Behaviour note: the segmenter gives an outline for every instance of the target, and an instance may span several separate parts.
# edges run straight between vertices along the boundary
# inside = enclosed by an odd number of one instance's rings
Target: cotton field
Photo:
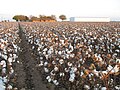
[[[34,22],[16,22],[12,23],[0,23],[0,90],[57,90],[120,90],[120,33],[120,24],[119,22],[91,23],[59,22],[50,23],[44,22],[46,23]]]

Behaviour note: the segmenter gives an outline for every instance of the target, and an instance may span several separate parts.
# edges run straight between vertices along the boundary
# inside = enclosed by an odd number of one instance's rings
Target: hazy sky
[[[0,14],[9,14],[13,15],[18,14],[30,15],[34,15],[38,16],[40,14],[45,15],[49,15],[53,14],[57,16],[61,15],[59,14],[64,14],[69,17],[74,16],[91,17],[120,17],[120,0],[0,0]]]

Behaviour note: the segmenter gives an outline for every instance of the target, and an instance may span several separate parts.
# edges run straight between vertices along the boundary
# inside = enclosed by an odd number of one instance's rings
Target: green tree
[[[39,15],[40,20],[44,20],[42,21],[47,20],[47,16],[43,15]]]
[[[55,15],[51,15],[51,18],[54,20],[56,20],[56,16]]]
[[[39,18],[35,16],[31,16],[30,21],[34,21],[35,20],[36,21],[41,20]]]
[[[17,21],[19,20],[19,19],[18,15],[16,15],[12,18]]]
[[[44,20],[42,21],[47,20],[56,20],[56,16],[55,15],[47,16],[43,15],[39,15],[40,20]]]
[[[30,19],[26,16],[22,15],[15,15],[13,18],[14,20],[19,21],[28,21]]]
[[[26,15],[25,17],[25,21],[28,21],[29,19]]]
[[[59,17],[62,21],[65,20],[66,20],[66,16],[64,15],[60,15]]]

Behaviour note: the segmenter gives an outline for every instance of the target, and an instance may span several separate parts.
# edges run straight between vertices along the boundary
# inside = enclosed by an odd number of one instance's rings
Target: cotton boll
[[[41,49],[41,45],[40,44],[37,50],[38,51],[42,50]]]
[[[114,70],[115,74],[117,72],[119,72],[119,66],[117,65],[115,65]]]
[[[52,64],[56,64],[55,61],[52,61]]]
[[[78,68],[79,67],[82,65],[78,64]]]
[[[73,82],[75,78],[75,73],[73,73],[77,71],[77,68],[73,67],[72,67],[70,71],[70,76],[69,81]]]
[[[63,64],[64,62],[63,58],[62,60],[61,58],[59,61],[60,64]]]
[[[49,72],[48,68],[45,68],[44,66],[44,70],[46,73]]]
[[[12,62],[9,62],[9,65],[12,65]]]
[[[7,55],[2,54],[2,56],[6,61],[7,59]]]
[[[120,59],[116,59],[116,62],[119,63],[120,63]]]
[[[91,57],[90,53],[89,55],[88,53],[88,57]]]
[[[42,43],[41,41],[41,45],[44,45],[43,41]]]
[[[5,90],[4,82],[3,81],[1,76],[0,78],[0,90]]]
[[[14,90],[18,90],[19,89],[15,87]]]
[[[1,44],[0,48],[3,49],[5,48],[4,44]]]
[[[115,65],[114,69],[110,64],[107,69],[109,71],[111,71],[111,73],[115,73],[119,71],[118,65]]]
[[[44,62],[44,66],[47,66],[48,62]]]
[[[18,58],[19,57],[15,54],[13,54],[14,59]]]
[[[108,71],[112,70],[113,68],[110,64],[107,68]]]
[[[46,48],[42,51],[46,52],[48,49]]]
[[[99,56],[98,55],[98,60],[102,62],[104,60]]]
[[[72,63],[68,62],[67,65],[71,67],[72,65]]]
[[[79,61],[82,61],[82,58],[80,58]]]
[[[48,61],[48,55],[45,55],[45,56]]]
[[[70,52],[72,52],[74,50],[72,45],[70,43],[69,48],[71,49]]]
[[[46,52],[43,52],[44,55],[46,55]]]
[[[65,74],[60,72],[60,77],[63,76],[65,76],[63,75]]]
[[[98,76],[99,76],[99,71],[95,71],[97,70],[95,69],[93,70],[95,75]]]
[[[10,71],[11,69],[10,74],[14,73],[14,71],[12,67],[11,67]]]
[[[60,84],[58,83],[57,80],[53,80],[53,83],[56,85]]]
[[[0,39],[1,42],[4,42],[4,40],[2,39]]]
[[[58,67],[55,66],[54,69],[54,71],[58,71]]]
[[[50,78],[49,77],[48,82],[51,82],[53,80]]]
[[[53,69],[50,73],[51,76],[55,76],[54,70]]]
[[[47,80],[50,79],[50,76],[47,76],[46,78]]]
[[[56,84],[57,82],[57,80],[53,80],[53,83]]]
[[[105,87],[101,87],[101,90],[107,90],[107,88]]]
[[[32,50],[33,49],[36,47],[32,46]]]
[[[76,72],[77,70],[76,66],[75,68],[74,66],[73,71]]]
[[[75,76],[75,74],[74,73],[70,73],[70,77],[69,80],[70,82],[74,82]]]
[[[74,34],[77,34],[77,31],[75,29]]]
[[[55,54],[58,54],[58,52],[55,48]]]
[[[40,62],[39,66],[43,66],[43,61],[40,61]]]
[[[40,57],[40,60],[43,60],[43,57]]]
[[[60,78],[62,75],[62,73],[60,73]]]
[[[69,69],[65,68],[65,72],[69,72]]]
[[[52,54],[52,51],[50,50],[48,50],[48,54]]]
[[[4,77],[2,78],[3,82],[7,82],[7,77]]]
[[[1,65],[4,67],[6,67],[6,62],[5,61],[1,61],[0,64]]]
[[[81,72],[80,76],[83,76],[84,74],[85,73]]]
[[[90,90],[90,86],[86,85],[84,85],[84,87],[86,90]]]
[[[116,89],[119,90],[120,90],[120,85],[115,86]]]
[[[16,53],[17,51],[17,45],[13,44],[13,46],[15,50]]]
[[[0,56],[2,56],[2,53],[0,51]]]
[[[55,85],[59,85],[59,81],[58,83],[57,81]]]
[[[64,40],[60,40],[62,44],[64,44]]]
[[[89,52],[93,51],[90,49],[92,48],[87,49],[89,50]]]
[[[63,53],[60,51],[58,51],[58,54],[61,55]]]
[[[74,54],[70,54],[70,57],[74,58],[75,55]]]
[[[68,52],[69,51],[66,47],[66,52]]]
[[[11,62],[12,62],[12,58],[8,58],[8,61]]]
[[[86,51],[86,56],[88,53],[88,51]]]
[[[2,73],[6,73],[6,69],[4,67],[2,70]]]
[[[108,72],[106,71],[101,71],[103,75],[104,74],[108,74]]]
[[[117,54],[118,53],[115,53],[111,56],[114,58],[116,58]]]
[[[57,62],[59,59],[60,58],[56,58]]]
[[[13,58],[13,54],[9,54],[11,58],[12,56]]]
[[[66,58],[70,59],[69,58],[69,55],[67,54],[66,53]]]

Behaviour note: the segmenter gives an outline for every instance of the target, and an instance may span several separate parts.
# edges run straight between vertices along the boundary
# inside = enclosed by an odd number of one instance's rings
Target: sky
[[[58,17],[62,14],[66,15],[68,17],[108,17],[116,19],[120,19],[120,0],[0,0],[0,14],[15,15],[26,15],[28,16],[32,15],[36,16],[43,15],[56,15]]]

